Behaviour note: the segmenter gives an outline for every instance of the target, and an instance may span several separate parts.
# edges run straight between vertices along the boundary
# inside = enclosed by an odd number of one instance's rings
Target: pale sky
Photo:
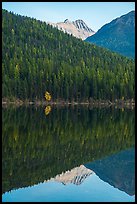
[[[133,10],[135,10],[135,2],[2,2],[2,8],[7,10],[9,11],[13,11],[14,13],[36,18],[36,19],[48,22],[52,22],[56,23],[58,22],[62,22],[66,19],[68,19],[72,21],[74,21],[78,19],[82,19],[87,25],[89,27],[93,30],[96,31],[101,28],[104,24],[111,22],[112,20],[125,14]]]

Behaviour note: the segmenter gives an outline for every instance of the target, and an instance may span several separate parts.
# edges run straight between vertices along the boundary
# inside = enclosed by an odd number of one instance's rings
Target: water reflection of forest
[[[46,116],[42,108],[35,108],[33,107],[29,108],[21,107],[16,109],[9,108],[3,109],[2,116],[2,193],[22,187],[33,185],[48,179],[82,164],[94,161],[96,160],[120,151],[120,150],[127,149],[134,146],[135,134],[135,130],[134,126],[135,122],[135,118],[134,111],[130,110],[123,111],[119,109],[118,110],[106,109],[94,109],[90,110],[86,108],[81,108],[77,107],[73,109],[67,108],[53,108],[51,112]]]

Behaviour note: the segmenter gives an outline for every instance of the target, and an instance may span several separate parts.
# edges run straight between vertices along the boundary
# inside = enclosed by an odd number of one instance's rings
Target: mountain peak
[[[77,38],[79,38],[83,40],[84,40],[88,37],[96,33],[92,30],[92,29],[88,27],[84,21],[80,19],[73,21],[68,20],[70,19],[65,19],[64,22],[53,23],[49,23],[54,27],[56,27],[60,30],[64,32],[72,35]]]
[[[65,22],[63,23],[73,23],[67,19],[63,21]]]
[[[83,20],[79,19],[77,20],[76,20],[72,22],[76,27],[76,28],[84,30],[88,32],[95,32],[90,28],[89,28]]]
[[[81,19],[77,19],[76,21],[75,19],[75,22],[79,22],[83,23],[85,22]]]

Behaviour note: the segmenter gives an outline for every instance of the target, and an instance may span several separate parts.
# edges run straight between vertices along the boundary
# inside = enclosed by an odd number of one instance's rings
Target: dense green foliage
[[[135,58],[135,11],[132,11],[120,17],[103,26],[93,35],[87,38],[86,41],[104,47],[121,54],[125,56]]]
[[[94,109],[90,110],[85,108],[79,108],[78,106],[74,109],[53,108],[47,117],[44,112],[44,108],[39,108],[35,109],[34,107],[28,108],[23,107],[16,109],[3,109],[2,118],[2,170],[2,192],[4,192],[21,187],[33,185],[48,179],[82,164],[96,160],[112,154],[124,149],[126,149],[134,146],[135,140],[135,130],[134,126],[135,122],[135,118],[134,111],[130,110],[123,111],[119,109],[113,111],[113,109]]]
[[[109,51],[108,50],[88,43],[64,33],[53,27],[45,23],[35,19],[14,14],[5,10],[2,10],[2,97],[11,98],[19,98],[23,100],[28,99],[32,100],[39,99],[43,99],[46,90],[50,92],[53,100],[61,98],[67,100],[76,100],[78,101],[92,98],[97,99],[108,99],[112,100],[118,98],[124,97],[125,99],[130,98],[134,98],[134,85],[135,65],[134,60],[130,59]]]

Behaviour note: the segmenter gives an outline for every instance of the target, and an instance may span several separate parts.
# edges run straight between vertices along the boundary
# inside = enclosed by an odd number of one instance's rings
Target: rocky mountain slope
[[[60,30],[71,35],[73,35],[73,36],[81,39],[84,40],[88,37],[93,35],[94,34],[96,33],[90,28],[89,28],[83,20],[69,21],[67,18],[64,22],[54,23],[48,22],[48,24],[53,25],[51,26],[56,27]]]
[[[135,54],[135,11],[132,11],[120,17],[115,19],[109,23],[103,26],[97,31],[95,35],[88,37],[85,41],[107,48],[111,50],[119,53],[125,56],[134,58]]]

